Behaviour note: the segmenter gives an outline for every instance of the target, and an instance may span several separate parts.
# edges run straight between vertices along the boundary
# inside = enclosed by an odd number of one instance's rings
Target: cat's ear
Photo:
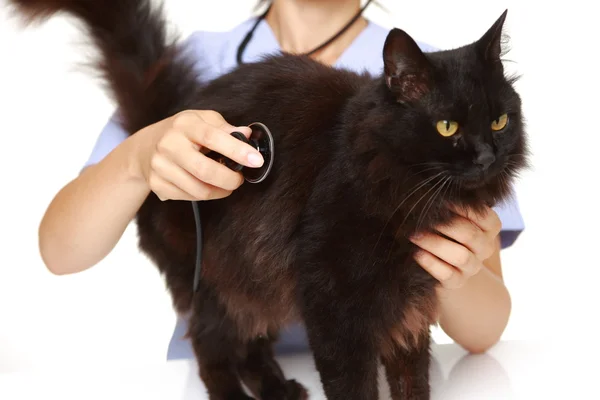
[[[400,29],[394,28],[389,33],[384,44],[383,53],[385,79],[388,87],[400,102],[417,100],[429,90],[431,81],[431,66],[427,58],[418,45],[407,33]]]
[[[503,54],[502,42],[503,34],[503,28],[506,18],[508,10],[505,10],[501,16],[498,19],[476,43],[478,49],[485,62],[494,63],[500,61],[501,57]]]

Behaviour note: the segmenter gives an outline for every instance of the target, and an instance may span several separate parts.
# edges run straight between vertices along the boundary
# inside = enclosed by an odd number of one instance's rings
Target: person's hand
[[[250,167],[260,167],[264,161],[260,153],[254,148],[230,135],[232,131],[239,131],[247,137],[252,133],[249,127],[234,127],[227,123],[220,114],[214,111],[201,111],[192,110],[182,112],[144,128],[135,134],[135,153],[137,175],[145,181],[150,189],[162,200],[207,200],[223,198],[229,195],[244,182],[241,173],[234,171],[205,155],[208,151],[213,150],[243,165]]]
[[[436,228],[438,232],[456,241],[449,240],[439,234],[427,233],[411,238],[412,242],[421,248],[415,254],[416,262],[441,283],[442,287],[448,289],[454,289],[462,287],[471,277],[479,272],[483,266],[483,262],[493,254],[496,248],[497,237],[501,229],[501,222],[498,215],[489,207],[482,216],[471,213],[464,213],[458,210],[453,210],[459,215],[449,225]]]

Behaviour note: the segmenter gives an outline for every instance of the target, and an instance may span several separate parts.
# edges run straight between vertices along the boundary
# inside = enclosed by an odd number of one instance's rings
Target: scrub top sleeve
[[[493,208],[498,215],[502,223],[502,228],[500,233],[501,247],[503,249],[507,248],[513,245],[525,227],[524,221],[515,195],[509,200]]]
[[[113,114],[101,131],[89,156],[82,169],[95,164],[99,162],[115,148],[128,137],[128,133],[122,128],[117,119],[116,114]]]

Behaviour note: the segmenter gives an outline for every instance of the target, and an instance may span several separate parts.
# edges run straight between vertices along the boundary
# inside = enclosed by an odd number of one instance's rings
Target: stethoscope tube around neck
[[[257,28],[261,21],[263,21],[271,10],[272,4],[271,2],[266,10],[256,18],[256,21],[240,43],[237,50],[236,58],[238,65],[243,65],[243,55]],[[368,0],[364,6],[360,9],[348,23],[333,36],[309,52],[302,54],[309,56],[324,48],[329,45],[337,39],[351,27],[363,14],[366,9],[373,0]]]

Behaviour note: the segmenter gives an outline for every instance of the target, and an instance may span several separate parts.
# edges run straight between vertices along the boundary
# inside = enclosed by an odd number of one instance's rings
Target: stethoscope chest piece
[[[243,168],[242,173],[246,181],[250,183],[258,183],[263,181],[269,174],[272,168],[274,160],[274,140],[272,135],[267,126],[259,122],[255,122],[248,126],[252,129],[252,133],[249,139],[249,144],[251,145],[259,151],[263,157],[264,161],[263,165],[258,168]]]
[[[272,169],[274,158],[274,140],[272,135],[267,126],[259,122],[256,122],[249,125],[252,131],[251,135],[248,139],[240,132],[235,131],[231,133],[233,137],[248,144],[260,152],[264,160],[263,166],[256,168],[246,167],[236,162],[213,151],[208,154],[208,156],[225,165],[229,168],[235,171],[241,172],[247,182],[252,183],[259,183],[266,179]]]

